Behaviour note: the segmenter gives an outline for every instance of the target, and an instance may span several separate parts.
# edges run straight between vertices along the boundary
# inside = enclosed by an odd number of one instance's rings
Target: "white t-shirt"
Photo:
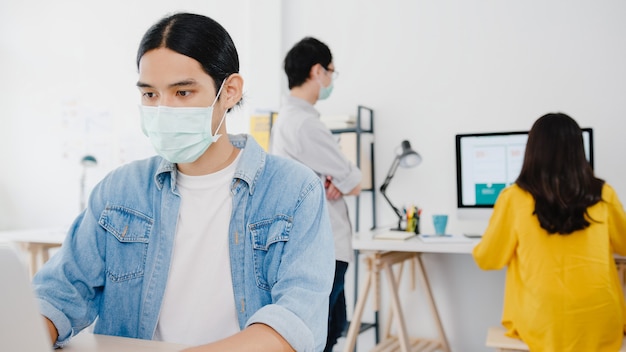
[[[240,331],[234,299],[228,241],[228,233],[232,208],[232,196],[230,188],[239,156],[230,166],[213,174],[198,176],[190,176],[177,172],[177,187],[181,197],[181,202],[169,275],[155,335],[156,340],[192,345],[206,344],[232,335]]]

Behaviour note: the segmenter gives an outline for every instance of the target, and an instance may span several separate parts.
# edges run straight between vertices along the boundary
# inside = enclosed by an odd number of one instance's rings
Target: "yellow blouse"
[[[620,286],[613,254],[626,255],[626,216],[624,209],[612,187],[605,184],[602,191],[602,201],[589,208],[588,212],[592,220],[590,226],[569,235],[548,234],[540,225],[534,211],[534,198],[515,184],[503,190],[497,200],[487,229],[481,241],[473,250],[474,259],[480,268],[488,270],[507,267],[502,320],[508,336],[520,338],[528,345],[531,351],[553,351],[557,352],[574,351],[619,351],[625,329],[626,307],[622,290]]]

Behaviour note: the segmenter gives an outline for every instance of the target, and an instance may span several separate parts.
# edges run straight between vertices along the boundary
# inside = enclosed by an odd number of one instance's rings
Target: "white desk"
[[[413,237],[406,240],[393,240],[373,239],[374,235],[381,232],[379,229],[372,232],[365,232],[356,234],[352,242],[353,248],[366,254],[365,261],[367,268],[367,275],[365,283],[358,288],[359,294],[355,307],[352,320],[347,334],[344,352],[352,352],[357,339],[363,312],[369,293],[373,291],[374,299],[374,311],[379,311],[380,289],[380,273],[384,271],[390,292],[391,309],[383,332],[382,341],[371,351],[429,351],[440,350],[449,352],[450,348],[432,295],[428,278],[421,259],[421,253],[446,253],[471,254],[473,248],[481,239],[462,239],[467,242],[431,243],[426,243],[417,237]],[[408,261],[415,266],[415,274],[420,280],[430,307],[431,313],[439,335],[438,339],[409,338],[398,293],[399,281],[404,265]],[[622,285],[626,285],[626,258],[615,256],[616,262]],[[396,323],[397,337],[391,334],[391,322]],[[400,270],[393,270],[393,266],[398,266]]]
[[[103,335],[99,335],[86,332],[81,332],[70,341],[67,346],[58,351],[67,352],[139,352],[144,351],[149,352],[167,352],[180,351],[188,346],[181,345],[172,343],[119,337]]]
[[[380,273],[384,271],[390,292],[391,310],[383,334],[381,342],[372,351],[400,351],[404,352],[424,350],[432,351],[439,350],[450,352],[450,348],[432,295],[429,282],[421,260],[421,253],[459,253],[470,254],[474,246],[478,243],[480,239],[472,239],[460,238],[464,242],[426,243],[417,237],[413,237],[405,240],[395,240],[373,239],[374,235],[386,230],[375,230],[375,231],[356,234],[353,240],[353,249],[367,253],[365,260],[367,268],[366,282],[359,289],[359,294],[350,326],[348,330],[344,352],[353,352],[361,321],[363,312],[369,293],[373,291],[374,299],[374,310],[379,311],[380,289]],[[412,264],[416,275],[420,280],[430,307],[431,313],[439,335],[438,339],[409,338],[398,293],[400,278],[406,261]],[[397,337],[391,334],[391,322],[396,323]],[[399,270],[394,271],[392,267],[399,266]]]
[[[369,232],[357,233],[353,239],[352,243],[354,250],[367,251],[374,251],[378,252],[385,251],[413,252],[428,253],[452,253],[471,254],[473,247],[478,243],[480,239],[466,239],[467,242],[458,243],[454,242],[446,243],[425,243],[416,236],[410,238],[405,240],[395,240],[373,239],[374,235],[386,231],[384,230],[376,230]]]
[[[0,231],[0,242],[10,242],[18,244],[22,249],[26,251],[29,257],[29,270],[32,277],[49,258],[49,250],[53,248],[61,246],[62,243],[66,236],[67,229],[57,228],[52,228],[48,229],[15,230],[9,231]]]

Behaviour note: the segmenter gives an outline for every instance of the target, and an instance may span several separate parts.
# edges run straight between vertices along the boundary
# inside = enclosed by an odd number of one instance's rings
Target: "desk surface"
[[[386,229],[374,229],[376,230],[365,232],[360,232],[354,235],[352,243],[354,249],[365,251],[369,250],[376,251],[420,252],[439,253],[452,253],[471,254],[473,248],[481,239],[465,239],[466,242],[426,243],[416,236],[410,238],[405,240],[387,239],[373,239],[373,235],[391,230]]]
[[[374,235],[388,231],[388,229],[376,229],[371,231],[356,233],[352,241],[353,248],[356,250],[367,251],[385,251],[408,252],[433,253],[448,253],[471,254],[475,245],[479,243],[480,238],[464,239],[468,242],[461,242],[427,243],[415,236],[405,240],[389,239],[373,239]],[[626,263],[626,256],[622,256],[615,254],[613,256],[617,261]]]
[[[139,352],[143,351],[160,352],[167,352],[180,351],[188,346],[176,344],[157,341],[144,340],[94,334],[86,332],[82,332],[76,336],[60,351],[67,352]]]

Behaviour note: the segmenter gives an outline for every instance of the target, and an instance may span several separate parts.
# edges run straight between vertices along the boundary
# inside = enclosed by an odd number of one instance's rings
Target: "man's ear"
[[[233,73],[227,78],[221,93],[224,100],[224,108],[229,109],[236,105],[241,99],[243,94],[243,79],[241,75],[237,73]]]
[[[309,79],[314,80],[315,80],[319,77],[323,70],[323,68],[321,64],[317,63],[311,67],[309,74]]]

